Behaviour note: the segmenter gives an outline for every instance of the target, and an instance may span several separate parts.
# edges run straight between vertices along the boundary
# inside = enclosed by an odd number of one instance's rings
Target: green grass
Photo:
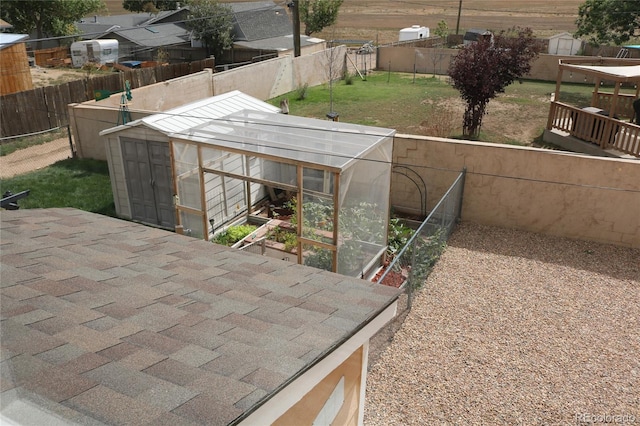
[[[446,78],[411,74],[376,71],[366,76],[365,82],[357,74],[349,85],[342,81],[334,82],[331,87],[327,84],[307,88],[305,100],[298,100],[295,91],[268,101],[279,107],[281,99],[288,98],[290,114],[323,119],[332,110],[339,114],[339,120],[358,124],[396,129],[399,133],[422,134],[419,127],[424,121],[440,120],[447,115],[452,116],[447,107],[452,101],[461,102],[459,92],[446,83]],[[541,134],[546,124],[551,94],[555,91],[555,82],[548,82],[523,80],[521,84],[515,83],[507,87],[504,93],[489,101],[489,114],[499,117],[498,123],[491,125],[490,120],[485,117],[479,141],[523,145],[535,144],[536,136],[524,141],[501,133],[506,123],[513,127],[533,125]],[[590,102],[593,86],[585,84],[562,84],[561,99],[581,105]],[[453,126],[449,137],[462,139],[462,114],[455,112],[453,118]],[[496,114],[502,107],[507,109],[503,117]],[[334,101],[331,109],[331,96]]]
[[[327,84],[308,88],[306,99],[298,100],[294,92],[280,96],[269,101],[279,107],[281,99],[289,99],[290,114],[294,115],[324,119],[331,110],[338,113],[340,121],[366,125],[394,128],[400,130],[416,124],[416,117],[427,115],[430,106],[422,102],[426,99],[438,100],[457,95],[457,91],[437,78],[420,76],[414,82],[411,74],[374,72],[364,81],[358,76],[354,77],[351,84],[347,84],[343,81],[334,82],[331,87]],[[331,90],[333,99],[333,108],[330,107]]]
[[[116,216],[107,163],[108,162],[88,159],[66,159],[58,162],[44,169],[8,179],[3,179],[0,183],[2,194],[10,190],[13,194],[26,190],[30,190],[29,196],[18,201],[20,209],[68,207],[115,217]]]

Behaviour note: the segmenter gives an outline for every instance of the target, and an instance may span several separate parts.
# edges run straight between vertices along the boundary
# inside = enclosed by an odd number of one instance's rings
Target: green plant
[[[247,224],[242,225],[237,225],[229,227],[228,229],[215,235],[212,241],[215,243],[223,245],[230,246],[241,240],[256,230],[258,226]]]
[[[354,80],[354,76],[352,73],[346,72],[344,76],[344,80],[346,85],[353,85]]]
[[[392,218],[389,223],[388,236],[388,245],[387,254],[394,257],[407,243],[413,235],[415,231],[403,224],[399,218]]]
[[[305,82],[302,86],[298,86],[295,91],[295,99],[299,101],[305,100],[307,97],[308,88],[308,84],[306,83]]]
[[[307,249],[309,253],[304,259],[304,265],[313,267],[324,270],[332,270],[332,254],[331,250],[321,248],[312,246],[312,247]]]
[[[16,193],[26,190],[30,190],[29,196],[20,200],[19,205],[21,209],[40,208],[72,207],[82,210],[116,217],[107,162],[89,159],[67,159],[55,163],[47,168],[11,178],[3,179],[1,183],[2,192],[9,191]]]

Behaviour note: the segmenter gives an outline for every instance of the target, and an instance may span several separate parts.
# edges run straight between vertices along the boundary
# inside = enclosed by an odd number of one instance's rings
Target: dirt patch
[[[27,173],[44,168],[58,161],[66,159],[71,157],[71,150],[68,137],[60,139],[16,151],[8,155],[0,157],[0,179],[8,178]]]
[[[35,87],[45,87],[47,86],[63,84],[68,82],[87,78],[90,75],[85,71],[68,68],[49,68],[36,66],[31,68],[31,75],[34,88]]]

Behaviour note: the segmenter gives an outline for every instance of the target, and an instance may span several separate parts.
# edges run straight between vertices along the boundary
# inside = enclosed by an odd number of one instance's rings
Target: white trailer
[[[407,41],[421,39],[425,38],[429,38],[430,34],[429,28],[424,26],[416,25],[412,25],[411,27],[405,28],[400,30],[399,35],[399,41]]]
[[[80,68],[87,63],[92,63],[102,65],[109,63],[114,63],[118,61],[118,41],[114,39],[96,39],[92,40],[80,41],[72,43],[71,48],[72,65],[76,68]]]

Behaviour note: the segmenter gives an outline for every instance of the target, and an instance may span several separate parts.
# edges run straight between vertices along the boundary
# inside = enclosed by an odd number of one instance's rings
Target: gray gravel
[[[453,234],[443,255],[398,331],[370,368],[367,384],[365,425],[495,424],[514,425],[573,425],[605,423],[640,424],[640,250],[463,223]]]

